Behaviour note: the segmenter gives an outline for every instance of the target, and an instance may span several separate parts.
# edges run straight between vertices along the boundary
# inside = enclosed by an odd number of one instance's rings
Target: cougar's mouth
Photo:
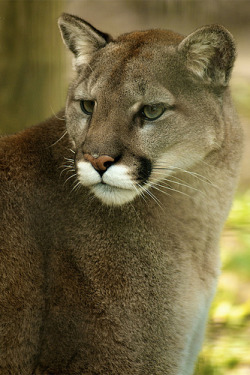
[[[133,200],[137,194],[137,193],[134,187],[134,189],[128,189],[112,185],[110,185],[104,182],[100,183],[92,186],[90,189],[91,192],[104,203],[108,205],[119,206],[124,204]]]
[[[110,185],[104,182],[102,182],[92,186],[90,189],[92,193],[104,203],[108,205],[122,205],[133,200],[137,194],[136,190],[135,189],[131,189],[119,187],[112,185]]]
[[[122,205],[133,200],[138,193],[138,189],[134,186],[136,185],[131,176],[130,168],[123,165],[114,165],[109,168],[102,175],[91,166],[91,164],[85,161],[81,161],[77,163],[77,174],[79,182],[84,186],[89,187],[90,191],[105,204],[110,205]]]
[[[84,158],[76,162],[77,177],[81,184],[89,188],[91,192],[105,204],[110,205],[122,205],[133,200],[136,196],[140,195],[144,185],[147,183],[152,171],[152,164],[147,158],[133,155],[133,160],[131,157],[129,161],[131,166],[127,165],[120,160],[118,162],[105,155],[93,160],[93,156],[89,154],[85,154]],[[107,167],[106,162],[110,162]]]

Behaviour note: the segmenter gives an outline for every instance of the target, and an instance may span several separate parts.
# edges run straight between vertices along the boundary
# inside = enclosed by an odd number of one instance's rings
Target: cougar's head
[[[114,40],[108,35],[99,31],[80,18],[64,13],[58,21],[64,42],[73,53],[76,76],[69,88],[66,109],[67,129],[75,151],[75,165],[79,182],[88,188],[103,202],[110,205],[121,205],[154,188],[159,189],[171,175],[175,175],[180,170],[189,170],[222,144],[224,135],[223,118],[223,101],[235,55],[234,43],[230,34],[223,27],[216,25],[202,27],[186,38],[170,31],[158,30],[135,32],[123,35]]]

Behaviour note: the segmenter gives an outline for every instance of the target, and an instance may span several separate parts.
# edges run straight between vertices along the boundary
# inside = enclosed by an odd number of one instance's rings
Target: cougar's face
[[[181,170],[185,170],[200,160],[218,144],[220,136],[220,129],[213,126],[216,106],[212,97],[208,99],[206,90],[200,85],[196,86],[188,80],[188,73],[173,46],[165,47],[161,42],[153,48],[143,40],[142,36],[131,35],[114,42],[95,52],[87,64],[83,63],[78,71],[78,75],[70,88],[67,102],[66,115],[68,132],[72,140],[75,153],[75,166],[78,180],[106,205],[121,205],[131,201],[138,195],[149,194],[151,189],[161,190],[169,177],[174,175]],[[213,101],[213,110],[210,110],[209,101]],[[207,112],[204,120],[203,111]]]

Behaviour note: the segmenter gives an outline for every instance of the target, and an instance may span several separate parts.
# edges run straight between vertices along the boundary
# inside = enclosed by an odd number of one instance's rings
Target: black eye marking
[[[85,114],[90,115],[92,114],[94,110],[95,102],[90,100],[80,100],[80,105],[81,109]]]

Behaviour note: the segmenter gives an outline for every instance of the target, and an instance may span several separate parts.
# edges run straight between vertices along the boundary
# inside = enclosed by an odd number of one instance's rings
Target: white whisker
[[[65,167],[60,173],[60,177],[61,177],[63,173],[75,172],[74,168],[70,167]]]
[[[75,159],[69,158],[64,157],[64,159],[70,163],[74,164],[75,163],[74,160]]]
[[[206,183],[218,189],[218,186],[217,186],[211,181],[206,177],[196,172],[194,172],[188,171],[182,168],[174,166],[166,167],[157,167],[157,166],[153,169],[168,170],[172,170],[172,171],[176,169],[181,171],[182,172],[192,176],[196,178],[201,181],[201,182]],[[171,176],[172,178],[172,175]]]
[[[66,164],[62,165],[58,168],[63,168],[64,167],[65,168],[74,170],[74,166],[73,165],[69,165]]]
[[[139,187],[154,200],[157,205],[164,211],[160,201],[159,200],[153,193],[143,186],[139,184],[138,185]]]
[[[75,192],[79,190],[81,186],[81,182],[80,181],[76,181],[76,184],[75,185],[70,192],[70,194],[74,192],[75,190]]]
[[[152,184],[153,187],[157,186],[158,187],[162,187],[168,189],[168,190],[176,192],[186,196],[191,197],[190,195],[179,190],[172,188],[167,184],[165,184],[163,185],[164,182],[161,183],[161,184],[157,182],[154,182],[153,186]]]
[[[50,104],[50,108],[53,114],[58,120],[63,121],[65,120],[65,116],[62,117],[64,118],[59,118],[54,111],[51,105]]]
[[[64,138],[67,133],[67,129],[59,139],[49,146],[49,147],[53,147],[54,146]]]
[[[216,165],[212,165],[203,160],[201,160],[201,164],[202,163],[209,167],[210,168],[219,169]]]
[[[71,179],[72,179],[72,178],[77,176],[77,173],[75,173],[69,177],[65,180],[64,185]]]
[[[133,183],[133,186],[135,190],[136,190],[138,194],[145,202],[146,203],[147,203],[146,200],[144,192],[139,190],[136,185],[137,184]],[[142,189],[141,185],[139,183],[138,186]]]
[[[160,182],[165,181],[175,184],[185,187],[186,187],[193,190],[201,193],[204,194],[204,192],[202,192],[202,191],[198,189],[193,187],[193,186],[183,183],[184,182],[175,181],[166,177],[165,177],[161,179]],[[160,172],[158,173],[164,176],[165,174]],[[176,177],[171,175],[171,179],[172,177],[176,178]],[[178,180],[182,181],[184,180],[182,180],[178,178],[177,178]]]

